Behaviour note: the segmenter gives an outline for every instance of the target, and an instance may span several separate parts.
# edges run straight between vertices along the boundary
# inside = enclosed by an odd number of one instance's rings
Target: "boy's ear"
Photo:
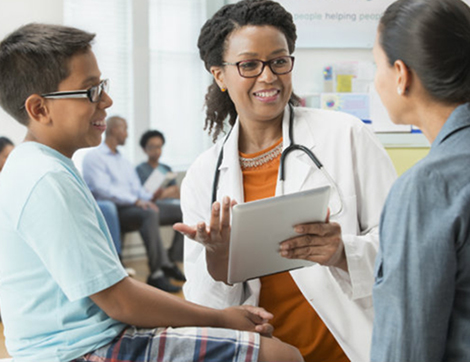
[[[49,110],[46,103],[44,98],[36,94],[32,94],[26,99],[25,104],[25,108],[31,120],[41,123],[46,124],[50,123]]]

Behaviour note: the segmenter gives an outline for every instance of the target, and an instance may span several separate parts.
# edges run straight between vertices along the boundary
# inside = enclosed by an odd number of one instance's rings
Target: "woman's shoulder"
[[[350,114],[344,112],[338,111],[318,109],[314,108],[302,107],[295,107],[295,116],[301,119],[307,120],[310,124],[314,125],[319,123],[323,124],[328,121],[329,126],[343,129],[346,128],[361,129],[367,126],[358,118]]]
[[[372,130],[358,118],[352,115],[343,112],[302,107],[295,108],[295,117],[299,130],[309,130],[310,134],[315,135],[315,138],[323,138],[329,141],[332,137],[336,139],[344,139],[344,141],[356,139],[361,139],[365,142],[371,141],[378,144],[379,142],[373,134]]]

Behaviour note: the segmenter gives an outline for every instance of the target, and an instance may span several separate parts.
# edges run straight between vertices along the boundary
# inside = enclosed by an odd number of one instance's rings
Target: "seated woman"
[[[164,175],[172,172],[172,170],[168,165],[164,164],[159,161],[162,154],[163,147],[165,143],[165,137],[159,130],[149,130],[142,135],[140,141],[141,147],[148,157],[148,160],[137,166],[136,170],[143,186],[154,170],[156,170]],[[156,203],[160,210],[160,225],[171,225],[182,221],[182,216],[180,204],[180,190],[175,178],[166,185],[158,190],[156,194],[157,196]],[[183,251],[184,241],[183,236],[179,233],[175,233],[173,239],[171,246],[168,252],[171,261],[183,262]]]

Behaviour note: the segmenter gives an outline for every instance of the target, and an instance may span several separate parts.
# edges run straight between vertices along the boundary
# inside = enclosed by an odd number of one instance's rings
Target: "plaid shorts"
[[[256,333],[228,329],[199,327],[173,328],[141,329],[134,327],[128,327],[113,342],[73,361],[80,362],[165,362],[193,362],[228,362],[232,361],[241,362],[258,361],[260,335]]]

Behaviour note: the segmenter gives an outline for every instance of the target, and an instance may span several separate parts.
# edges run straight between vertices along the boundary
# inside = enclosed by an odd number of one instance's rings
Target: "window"
[[[207,18],[206,6],[206,0],[150,0],[149,18],[150,78],[150,127],[161,131],[165,134],[166,142],[162,160],[178,170],[186,169],[198,155],[212,144],[211,139],[203,129],[205,116],[203,108],[205,94],[211,78],[199,57],[197,46],[197,39],[201,28]]]
[[[110,79],[110,94],[114,101],[113,105],[108,111],[108,115],[121,115],[128,121],[129,135],[123,152],[130,161],[136,164],[142,161],[145,157],[138,144],[141,133],[149,129],[157,129],[165,133],[166,143],[162,160],[176,170],[185,170],[199,154],[212,145],[211,137],[203,130],[205,115],[204,108],[204,96],[212,78],[199,58],[197,39],[201,28],[209,15],[225,4],[224,0],[85,0],[64,0],[64,24],[92,32],[97,34],[93,48],[98,60],[103,76]],[[80,151],[73,157],[79,169],[85,151]]]
[[[129,139],[123,151],[129,159],[133,159],[133,122],[133,83],[132,60],[132,21],[131,0],[64,0],[64,25],[76,27],[96,34],[93,46],[93,50],[97,58],[103,77],[110,79],[110,95],[113,100],[113,104],[107,111],[108,115],[120,115],[128,120],[129,128]],[[86,150],[82,151],[78,157],[74,157],[78,167]]]

